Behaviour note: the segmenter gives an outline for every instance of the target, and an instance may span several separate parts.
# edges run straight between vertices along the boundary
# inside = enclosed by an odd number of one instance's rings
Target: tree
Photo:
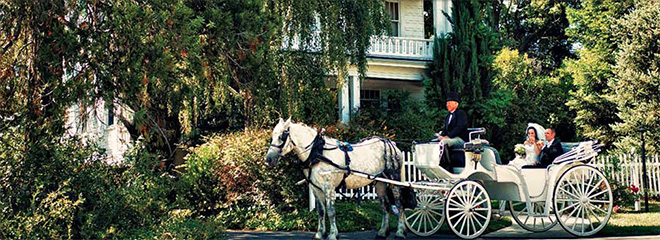
[[[571,141],[574,137],[574,132],[572,128],[572,116],[565,103],[565,94],[571,86],[568,78],[561,75],[553,76],[544,76],[539,69],[534,66],[533,59],[529,58],[527,54],[521,54],[516,50],[504,48],[496,56],[493,66],[495,74],[493,81],[494,91],[500,95],[499,100],[490,105],[489,109],[498,109],[493,114],[495,119],[502,119],[494,127],[492,141],[501,144],[503,154],[511,153],[514,144],[524,141],[527,124],[531,122],[540,124],[546,127],[556,127],[557,135],[562,141]]]
[[[445,13],[452,26],[453,31],[444,36],[436,37],[434,45],[434,57],[430,67],[430,78],[425,81],[427,100],[432,108],[443,109],[447,93],[456,92],[461,96],[461,106],[468,106],[467,113],[471,114],[475,111],[471,104],[479,103],[488,96],[491,86],[492,77],[490,67],[493,60],[493,52],[498,49],[498,38],[490,20],[492,13],[492,7],[488,2],[483,3],[478,1],[453,1],[451,17]]]
[[[526,53],[533,59],[535,59],[535,64],[547,74],[561,66],[563,60],[568,57],[575,58],[571,51],[572,43],[564,31],[570,26],[566,16],[566,8],[578,6],[581,1],[577,0],[563,1],[565,0],[513,0],[506,6],[502,12],[500,30],[503,36],[503,42],[508,46],[516,49],[521,53]]]
[[[55,156],[54,148],[63,142],[67,107],[75,103],[85,108],[102,99],[111,104],[116,102],[135,111],[132,119],[120,118],[136,139],[143,136],[147,151],[161,153],[163,159],[172,159],[174,148],[206,131],[232,130],[268,124],[271,116],[294,114],[310,119],[329,108],[327,99],[332,97],[329,89],[320,85],[326,77],[325,73],[336,71],[341,74],[349,63],[356,64],[363,74],[366,63],[366,50],[371,35],[381,33],[387,23],[383,1],[338,1],[268,0],[230,1],[165,0],[161,1],[114,0],[98,1],[75,0],[71,1],[0,1],[0,89],[3,99],[0,103],[0,130],[2,170],[12,174],[2,178],[13,185],[0,188],[3,199],[11,199],[10,209],[26,209],[40,186],[42,195],[56,189],[66,176],[67,166],[61,156]],[[283,49],[285,38],[295,36],[302,38],[301,50],[309,50],[320,45],[319,52],[306,52],[302,55],[291,54]],[[303,110],[288,108],[296,102],[314,100]],[[315,99],[304,96],[320,88]]]
[[[564,69],[573,79],[573,84],[576,89],[570,92],[571,100],[567,103],[571,110],[576,112],[575,124],[583,137],[598,140],[608,146],[615,140],[616,134],[612,129],[611,125],[619,121],[615,104],[604,97],[611,93],[611,89],[607,86],[607,82],[614,77],[613,66],[615,62],[615,52],[618,48],[615,33],[611,27],[617,19],[631,10],[633,6],[633,1],[605,1],[583,0],[579,8],[567,8],[567,17],[572,27],[566,29],[567,35],[574,41],[581,45],[582,49],[577,51],[578,59],[566,59]]]
[[[647,148],[650,152],[657,152],[660,148],[657,143],[660,139],[660,97],[660,48],[658,44],[660,40],[660,2],[654,1],[638,1],[634,10],[617,21],[613,29],[618,39],[618,46],[619,50],[616,55],[616,65],[614,69],[615,77],[608,80],[608,86],[613,90],[607,95],[607,99],[617,104],[618,116],[622,121],[612,125],[613,130],[621,136],[615,144],[620,149],[627,152],[630,147],[640,146],[640,142],[638,130],[641,126],[646,128]]]
[[[177,144],[199,136],[204,132],[263,126],[274,116],[295,114],[312,119],[326,105],[332,94],[328,88],[319,86],[330,72],[337,72],[341,80],[348,64],[355,64],[363,75],[366,68],[366,52],[370,36],[382,33],[387,23],[383,1],[288,1],[282,0],[216,1],[114,1],[84,1],[80,0],[33,4],[14,2],[4,3],[2,36],[13,36],[25,29],[33,30],[32,34],[46,40],[33,42],[30,46],[37,56],[44,56],[31,61],[17,55],[15,63],[8,64],[7,74],[21,68],[15,64],[30,63],[36,68],[24,72],[37,72],[42,75],[31,79],[53,79],[40,85],[33,81],[28,86],[36,88],[27,94],[29,103],[22,104],[36,115],[38,103],[48,104],[56,99],[58,103],[53,113],[62,113],[63,109],[75,101],[85,107],[103,98],[108,104],[119,103],[136,112],[132,119],[120,118],[135,138],[143,136],[149,149],[165,152],[165,159],[170,159]],[[300,101],[311,100],[298,91],[325,89],[317,102],[308,102],[308,110],[302,112],[289,107]],[[8,49],[21,43],[21,39],[8,37],[2,48]],[[292,47],[293,37],[301,40],[297,47],[302,53],[297,55],[285,50]],[[298,81],[300,87],[295,89],[284,87],[292,81]],[[44,29],[22,28],[30,24]],[[49,93],[45,99],[38,98],[39,93]],[[51,8],[48,16],[38,11]],[[52,46],[54,54],[44,52]],[[53,126],[61,127],[61,123],[49,122]],[[307,69],[300,64],[314,64]],[[32,14],[44,19],[33,19]],[[51,95],[55,91],[63,96]],[[25,37],[24,43],[33,40]],[[43,20],[43,24],[32,20]]]
[[[42,200],[47,193],[56,190],[67,175],[57,149],[64,148],[66,141],[62,139],[64,132],[65,111],[94,79],[90,78],[64,80],[65,76],[75,71],[84,71],[71,64],[77,62],[84,64],[85,51],[80,51],[80,46],[85,43],[84,27],[71,24],[80,15],[74,14],[69,15],[64,1],[2,1],[0,5],[0,74],[2,101],[0,105],[0,153],[0,167],[3,171],[2,182],[12,184],[3,184],[0,188],[0,196],[7,201],[9,209],[25,209],[34,201]]]

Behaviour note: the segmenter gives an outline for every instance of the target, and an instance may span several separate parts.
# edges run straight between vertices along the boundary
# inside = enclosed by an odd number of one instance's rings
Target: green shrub
[[[205,218],[196,218],[192,217],[192,211],[187,209],[175,209],[170,211],[163,217],[162,222],[142,228],[132,230],[130,235],[138,239],[222,239],[226,238],[221,223]]]
[[[266,165],[264,159],[271,136],[268,130],[247,130],[246,131],[223,134],[208,138],[206,143],[189,149],[190,153],[187,157],[185,165],[181,168],[182,174],[177,183],[178,206],[189,206],[193,211],[193,216],[217,216],[222,225],[228,228],[258,228],[260,219],[273,218],[281,212],[290,212],[305,206],[307,197],[307,189],[302,186],[295,186],[296,182],[304,178],[300,167],[289,157],[280,160],[279,165],[273,169]]]
[[[397,142],[402,150],[409,150],[410,146],[413,141],[427,141],[433,138],[435,133],[440,131],[446,115],[448,111],[439,109],[430,109],[423,101],[412,98],[409,92],[394,90],[384,91],[384,98],[387,99],[387,104],[379,107],[365,107],[354,113],[352,118],[348,124],[337,123],[326,127],[326,135],[348,142],[357,142],[364,138],[375,136],[379,136],[391,139]]]
[[[159,154],[146,152],[139,143],[126,157],[127,164],[115,166],[107,165],[100,150],[92,146],[86,146],[76,139],[64,139],[47,144],[41,143],[33,143],[33,151],[21,151],[19,137],[0,147],[5,152],[0,152],[0,182],[0,198],[0,239],[90,239],[113,238],[188,238],[222,238],[222,230],[214,219],[193,217],[188,214],[175,214],[176,198],[174,188],[176,179],[164,173],[157,167],[163,161]],[[190,212],[193,210],[182,209],[181,212]]]

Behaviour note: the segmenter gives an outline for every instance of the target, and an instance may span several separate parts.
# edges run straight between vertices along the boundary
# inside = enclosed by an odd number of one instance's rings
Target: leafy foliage
[[[619,40],[618,44],[619,50],[616,56],[616,65],[614,69],[615,77],[608,80],[608,85],[612,90],[606,97],[617,105],[618,117],[623,121],[614,124],[612,128],[621,136],[615,144],[619,148],[625,150],[633,146],[640,146],[640,141],[638,131],[640,127],[646,127],[647,149],[651,152],[657,152],[659,148],[658,143],[660,139],[659,133],[660,125],[660,98],[660,48],[657,43],[660,39],[660,28],[657,23],[660,18],[660,3],[655,1],[642,1],[635,6],[635,10],[627,14],[616,22],[615,29]]]
[[[616,139],[616,133],[612,130],[611,125],[620,120],[617,115],[616,105],[604,97],[613,91],[606,84],[614,75],[613,68],[617,46],[615,33],[611,27],[616,19],[632,9],[633,1],[601,1],[583,0],[578,8],[567,8],[567,17],[572,27],[566,29],[566,34],[583,47],[575,53],[580,57],[576,60],[568,59],[565,63],[565,69],[572,77],[575,90],[570,92],[572,98],[568,103],[570,109],[576,112],[575,123],[582,136],[598,140],[608,146]]]
[[[444,36],[436,38],[434,44],[434,58],[430,68],[431,79],[427,79],[425,84],[427,99],[432,109],[443,109],[447,93],[456,92],[461,96],[461,106],[469,115],[474,112],[474,105],[488,96],[491,86],[492,76],[489,70],[493,59],[492,52],[498,49],[497,41],[498,37],[491,22],[492,7],[489,3],[476,1],[453,1],[452,16],[447,15],[451,22],[453,31]]]
[[[501,124],[493,127],[493,141],[497,143],[503,143],[501,151],[508,155],[513,149],[513,144],[523,142],[528,122],[534,122],[546,127],[552,126],[556,128],[558,137],[564,141],[571,141],[574,137],[574,132],[571,128],[572,118],[565,104],[564,97],[571,84],[563,77],[543,76],[538,68],[533,67],[533,61],[525,54],[521,54],[516,50],[505,48],[499,52],[495,60],[494,67],[496,74],[493,81],[498,93],[504,101],[498,106],[504,106],[499,115],[502,119]]]
[[[571,48],[572,43],[566,33],[566,29],[569,28],[569,22],[567,18],[567,8],[578,6],[581,1],[577,0],[563,1],[565,0],[514,0],[509,2],[501,12],[501,31],[503,35],[503,42],[508,46],[516,49],[522,53],[527,53],[535,62],[535,66],[539,66],[544,74],[550,73],[561,66],[562,62],[565,58],[574,58]]]
[[[268,131],[260,130],[246,130],[248,131],[224,134],[209,138],[207,143],[191,149],[186,164],[177,186],[180,206],[189,206],[194,210],[192,214],[198,216],[218,216],[223,226],[230,228],[243,228],[251,226],[257,221],[276,216],[283,212],[304,208],[302,199],[306,199],[306,189],[294,184],[303,178],[301,169],[290,159],[281,159],[278,167],[274,169],[266,167],[263,160],[269,143],[270,136]]]

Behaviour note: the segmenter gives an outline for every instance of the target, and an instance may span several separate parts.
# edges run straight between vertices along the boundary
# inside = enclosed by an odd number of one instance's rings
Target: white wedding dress
[[[538,161],[538,156],[534,148],[534,145],[530,144],[527,144],[523,145],[523,146],[525,150],[525,155],[523,156],[516,156],[509,164],[509,165],[513,165],[520,169],[523,167],[521,166],[530,165],[535,165]]]
[[[523,156],[516,156],[513,160],[509,162],[509,165],[513,165],[519,169],[526,165],[535,165],[539,161],[538,156],[532,144],[525,144],[523,145],[526,154]],[[538,141],[545,142],[545,137],[543,133],[545,132],[545,128],[538,124],[534,123],[528,123],[527,128],[533,128],[536,130]],[[525,129],[525,137],[527,133]]]

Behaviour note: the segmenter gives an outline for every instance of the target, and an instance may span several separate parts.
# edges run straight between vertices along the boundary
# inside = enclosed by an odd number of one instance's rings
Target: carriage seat
[[[568,152],[575,148],[575,147],[579,146],[580,142],[561,142],[562,149],[564,153]],[[521,167],[523,168],[521,169],[530,169],[547,168],[547,165],[526,165]]]

